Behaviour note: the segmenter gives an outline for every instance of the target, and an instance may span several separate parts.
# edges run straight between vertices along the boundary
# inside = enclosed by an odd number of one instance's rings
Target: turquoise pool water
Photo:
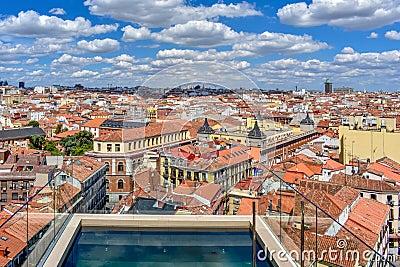
[[[207,267],[252,266],[252,253],[251,232],[211,232],[141,231],[114,231],[82,230],[78,236],[74,244],[64,265],[68,267],[73,266],[91,266],[138,266],[142,267],[153,266],[173,266],[177,267],[182,266]],[[271,265],[266,261],[260,261],[256,263],[258,267],[270,267]]]

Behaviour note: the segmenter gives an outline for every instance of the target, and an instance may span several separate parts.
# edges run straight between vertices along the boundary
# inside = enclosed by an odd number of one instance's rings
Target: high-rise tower
[[[325,93],[327,94],[331,94],[332,92],[332,82],[331,84],[330,79],[326,79],[325,84]]]

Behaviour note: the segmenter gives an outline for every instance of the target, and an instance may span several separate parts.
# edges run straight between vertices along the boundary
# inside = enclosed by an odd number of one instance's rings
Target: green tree
[[[55,142],[51,140],[46,140],[44,147],[44,150],[51,152],[52,157],[53,156],[57,156],[62,155],[62,153],[57,147],[57,146],[56,142]]]
[[[57,124],[56,129],[54,133],[57,134],[58,134],[62,132],[63,125],[61,124]]]
[[[51,140],[47,140],[44,147],[44,150],[48,151],[52,151],[57,149],[56,146],[57,146],[56,142],[55,142]]]
[[[60,143],[64,148],[65,155],[78,156],[83,155],[86,151],[93,150],[93,134],[87,131],[81,131],[73,135],[63,138],[60,142]]]
[[[52,156],[59,156],[63,155],[62,151],[61,151],[58,149],[50,151]]]
[[[39,127],[39,125],[38,121],[33,120],[29,122],[26,126],[37,127]]]
[[[35,136],[31,136],[29,137],[30,145],[29,143],[30,148],[36,149],[38,150],[42,150],[46,142],[45,138],[46,137],[37,135]]]

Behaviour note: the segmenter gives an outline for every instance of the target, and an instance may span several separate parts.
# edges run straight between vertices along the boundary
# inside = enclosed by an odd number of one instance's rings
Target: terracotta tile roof
[[[0,264],[1,266],[5,266],[14,258],[21,252],[25,249],[26,245],[26,238],[25,241],[24,241],[15,237],[2,229],[0,231],[1,238],[0,239],[0,249],[5,249],[7,248],[8,253],[7,257],[0,256]]]
[[[106,120],[108,119],[106,118],[96,118],[92,119],[81,125],[81,127],[98,128],[99,128],[102,123]]]
[[[122,137],[122,132],[120,131],[112,131],[112,132],[106,135],[103,135],[98,137],[94,139],[95,141],[106,142],[122,142],[123,138]]]
[[[299,163],[292,167],[287,170],[287,172],[297,173],[301,173],[305,175],[309,178],[313,176],[315,174],[308,166],[303,163]]]
[[[395,169],[388,167],[380,163],[376,162],[373,163],[369,165],[371,166],[368,167],[368,171],[377,171],[385,176],[385,178],[390,179],[397,182],[400,182],[400,172]]]
[[[345,248],[341,249],[338,248],[338,241],[343,238],[337,236],[333,237],[332,236],[320,235],[316,236],[314,232],[307,231],[305,232],[304,247],[305,251],[315,251],[316,243],[318,244],[318,258],[321,263],[328,263],[330,267],[330,265],[346,267],[352,267],[357,266],[357,262],[354,261],[345,257],[334,256],[334,257],[328,255],[327,251],[337,250],[337,254],[333,255],[346,255],[346,251],[352,251],[357,250],[362,251],[366,250],[366,246],[361,246],[359,243],[352,239],[348,239]],[[292,243],[291,249],[296,251],[300,254],[300,240],[301,234],[300,229],[293,227],[289,227],[286,231],[290,238],[286,243]],[[304,263],[308,266],[312,265],[314,258],[310,259],[306,258]]]
[[[253,214],[252,203],[255,202],[255,206],[256,214],[260,215],[264,215],[267,209],[268,205],[267,198],[266,196],[262,196],[260,199],[246,198],[242,198],[238,211],[237,211],[236,215],[251,215]]]
[[[329,194],[325,191],[318,191],[303,187],[299,187],[298,190],[312,202],[305,201],[305,206],[304,210],[305,212],[305,216],[315,217],[315,205],[322,209],[335,219],[338,219],[343,209],[346,205],[346,203],[340,200]],[[295,199],[295,205],[294,212],[295,216],[299,216],[301,213],[301,209],[300,202],[305,199],[299,194],[296,194]],[[324,233],[328,228],[331,224],[328,224],[317,228],[319,233]],[[318,217],[323,218],[327,216],[318,209]]]
[[[335,184],[346,185],[357,189],[364,190],[391,192],[400,192],[400,188],[397,187],[384,181],[368,179],[357,175],[346,175],[343,173],[338,173],[340,174],[333,175],[330,181],[331,184]]]
[[[106,136],[102,136],[95,139],[97,141],[130,141],[143,139],[149,137],[153,137],[162,136],[163,134],[167,134],[178,133],[184,131],[188,131],[185,125],[186,121],[182,120],[172,120],[174,121],[157,122],[153,122],[144,127],[133,128],[129,129],[125,129],[119,134],[112,133]]]
[[[151,123],[145,127],[130,129],[125,130],[123,136],[124,140],[131,140],[140,139],[146,137],[160,136],[164,134],[177,133],[182,131],[186,131],[188,129],[184,126],[187,122],[183,120],[172,120],[174,121],[158,122]]]
[[[186,127],[187,127],[190,133],[190,136],[194,138],[197,136],[197,133],[201,126],[203,126],[204,122],[204,119],[198,119],[196,120],[190,121],[186,123]],[[221,125],[219,122],[212,119],[208,119],[208,122],[210,126],[214,129],[217,129],[221,127]]]
[[[359,196],[360,195],[360,191],[356,189],[352,188],[348,186],[345,186],[337,192],[334,196],[344,202],[348,205],[352,205]]]
[[[345,165],[342,164],[335,161],[331,159],[328,159],[325,163],[322,168],[325,169],[331,170],[333,171],[337,171],[345,169]]]
[[[279,203],[280,205],[280,211],[287,214],[291,214],[293,211],[295,203],[295,193],[291,191],[282,191],[278,190],[273,192],[269,192],[267,196],[267,202],[269,206],[270,204],[272,199],[272,211],[278,211]],[[269,209],[268,205],[267,209]]]
[[[190,206],[200,206],[206,204],[199,200],[195,200],[191,199],[197,196],[210,202],[211,203],[221,196],[221,185],[212,183],[202,182],[198,182],[187,180],[186,179],[183,183],[176,187],[173,191],[174,198],[176,201],[175,195],[180,195],[190,197],[190,202],[188,199],[184,202],[189,202],[185,205]]]
[[[70,175],[78,180],[78,181],[83,182],[93,174],[103,167],[104,163],[98,161],[92,158],[85,156],[81,156],[83,157],[72,157],[72,162],[71,160],[70,164],[68,160],[64,162],[63,168],[64,172],[68,173]]]
[[[62,132],[54,136],[57,138],[61,138],[61,139],[66,137],[71,136],[81,131],[82,130],[69,130],[71,131]]]
[[[56,209],[59,210],[64,206],[69,207],[74,199],[81,191],[80,189],[68,183],[64,183],[55,190],[49,187],[43,188],[31,201],[30,206],[39,210],[42,212],[54,212],[54,198],[56,205]]]
[[[249,177],[243,180],[241,180],[233,187],[243,190],[249,190],[258,191],[262,184],[265,180],[267,178],[263,177],[256,176],[252,177]]]
[[[284,173],[283,179],[286,183],[293,184],[300,184],[300,181],[304,179],[303,174],[299,172],[292,172],[286,171],[288,172]]]
[[[28,219],[29,217],[29,227],[27,228],[27,223],[26,212],[21,213],[21,216],[14,216],[10,221],[6,223],[5,228],[4,226],[3,231],[21,240],[26,240],[27,236],[27,230],[28,228],[28,238],[30,239],[40,231],[54,218],[54,214],[43,213],[39,213],[36,209],[36,213],[34,210],[29,210]]]
[[[390,168],[392,168],[398,171],[400,171],[400,163],[397,162],[387,157],[382,157],[384,158],[381,158],[375,161]]]
[[[193,194],[205,199],[211,203],[217,198],[221,195],[221,185],[219,184],[210,183],[206,183],[204,184],[203,184],[196,189]]]
[[[359,237],[371,247],[375,247],[375,244],[378,242],[379,234],[383,228],[389,215],[390,207],[375,200],[371,199],[364,198],[360,198],[357,202],[353,207],[348,219],[345,224],[348,229]],[[349,235],[343,228],[338,234],[338,236],[345,235]]]
[[[147,190],[153,190],[160,185],[160,182],[159,175],[156,171],[149,168],[145,168],[140,170],[139,170],[135,173],[135,177],[136,185],[146,191]]]

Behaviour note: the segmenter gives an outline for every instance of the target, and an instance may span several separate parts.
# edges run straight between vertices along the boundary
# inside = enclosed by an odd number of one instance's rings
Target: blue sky
[[[147,79],[167,68],[173,69],[180,79],[173,76],[156,79],[160,87],[177,85],[182,81],[213,81],[212,74],[219,77],[218,83],[226,82],[229,87],[250,87],[236,76],[249,77],[259,88],[272,89],[294,89],[296,85],[300,88],[322,90],[324,80],[329,77],[336,87],[347,86],[370,91],[385,90],[389,91],[400,90],[400,26],[400,0],[333,0],[293,1],[256,1],[142,0],[64,0],[2,1],[0,12],[0,79],[16,85],[21,80],[28,86],[60,84],[69,86],[79,82],[85,86],[134,86],[143,84]],[[217,70],[193,70],[197,63],[215,65]]]

